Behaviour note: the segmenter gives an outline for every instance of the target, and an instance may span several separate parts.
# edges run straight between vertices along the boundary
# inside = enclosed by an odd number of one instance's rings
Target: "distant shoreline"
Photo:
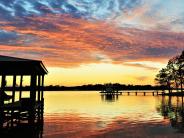
[[[100,90],[86,90],[88,89],[84,90],[77,89],[73,90],[74,89],[68,90],[60,90],[56,89],[58,90],[52,89],[48,89],[50,90],[44,89],[44,91],[102,91]],[[117,90],[120,91],[144,91],[142,90],[147,91],[155,91],[155,89],[151,89],[147,90],[148,89],[143,89],[141,90]],[[160,91],[162,90],[157,90]]]
[[[45,85],[44,90],[49,91],[100,91],[105,90],[103,89],[107,87],[106,86],[102,84],[97,84],[93,85],[91,84],[87,84],[89,85],[75,86],[52,86],[54,85],[46,86]],[[112,88],[115,90],[122,91],[128,91],[126,90],[130,91],[137,90],[135,91],[148,90],[166,90],[168,89],[164,86],[160,86],[144,85],[127,85],[115,83],[116,84],[112,84]]]
[[[106,85],[100,84],[94,84],[96,85],[88,84],[90,85],[74,86],[67,86],[51,85],[42,87],[41,90],[48,91],[100,91],[104,90],[105,86]],[[160,86],[144,85],[132,85],[116,84],[112,84],[114,90],[123,91],[133,91],[137,90],[135,91],[150,90],[166,90],[168,89],[164,86]],[[25,86],[21,88],[17,86],[15,89],[18,91],[18,90],[22,90],[27,91],[32,89],[31,87],[27,86]],[[5,90],[9,90],[8,91],[12,90],[12,87],[6,87]]]

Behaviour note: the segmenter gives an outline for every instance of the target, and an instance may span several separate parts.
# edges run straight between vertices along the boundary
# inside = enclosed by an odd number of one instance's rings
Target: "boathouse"
[[[0,56],[0,127],[4,127],[5,123],[12,126],[16,125],[22,121],[26,121],[29,123],[34,123],[39,120],[43,120],[44,95],[43,92],[44,81],[44,77],[48,72],[42,61],[36,60],[27,59],[5,56]],[[24,81],[26,81],[26,84],[24,84]]]

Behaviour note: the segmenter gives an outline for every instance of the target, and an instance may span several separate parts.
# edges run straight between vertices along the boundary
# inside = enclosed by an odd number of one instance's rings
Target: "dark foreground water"
[[[98,138],[110,138],[141,137],[153,137],[164,138],[171,137],[169,138],[179,137],[184,138],[184,110],[182,102],[182,98],[176,97],[168,98],[170,97],[152,96],[121,96],[116,97],[110,96],[108,97],[102,96],[97,92],[45,92],[45,105],[44,122],[43,137],[48,138],[83,138],[87,137]]]

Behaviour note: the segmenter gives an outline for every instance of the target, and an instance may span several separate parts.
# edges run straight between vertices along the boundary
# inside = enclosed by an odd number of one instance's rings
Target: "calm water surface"
[[[102,96],[97,92],[45,92],[44,127],[43,133],[43,137],[48,138],[83,138],[87,137],[98,138],[107,138],[142,137],[161,137],[159,138],[168,137],[184,137],[184,116],[183,109],[182,98],[173,97],[173,98],[153,96],[127,96],[121,95],[113,97],[109,96],[109,97]]]

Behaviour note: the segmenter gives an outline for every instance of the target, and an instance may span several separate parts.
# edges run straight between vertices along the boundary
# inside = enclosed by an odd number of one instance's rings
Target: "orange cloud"
[[[0,29],[9,32],[16,32],[18,37],[19,38],[12,42],[8,40],[8,44],[4,43],[0,45],[0,54],[4,54],[12,56],[19,56],[29,58],[38,58],[44,61],[47,65],[52,66],[70,67],[90,63],[97,63],[106,61],[111,62],[115,64],[121,64],[125,62],[134,61],[142,61],[149,60],[147,61],[163,60],[167,59],[179,53],[184,49],[184,33],[168,32],[154,31],[149,30],[149,31],[135,29],[133,28],[119,28],[112,24],[103,22],[87,21],[85,19],[77,18],[72,17],[68,15],[59,14],[53,15],[49,14],[43,17],[37,16],[18,18],[14,22],[2,21],[0,23]]]

